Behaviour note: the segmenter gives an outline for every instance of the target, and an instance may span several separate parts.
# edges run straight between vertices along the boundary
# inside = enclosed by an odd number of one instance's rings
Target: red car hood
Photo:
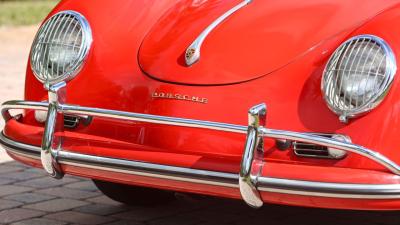
[[[343,31],[350,31],[372,17],[391,6],[397,1],[391,0],[354,0],[348,1],[326,0],[309,0],[305,1],[291,0],[255,0],[232,15],[211,32],[202,46],[200,61],[189,67],[185,64],[184,55],[186,50],[202,31],[220,16],[242,1],[239,0],[183,0],[178,2],[164,14],[152,28],[143,41],[139,53],[138,61],[143,71],[151,77],[168,82],[197,85],[216,85],[242,82],[260,77],[280,68],[312,48],[322,41]]]

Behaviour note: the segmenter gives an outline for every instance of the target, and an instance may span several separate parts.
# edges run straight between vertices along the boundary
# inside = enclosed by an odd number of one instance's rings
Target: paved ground
[[[12,161],[0,149],[0,224],[27,224],[31,225],[62,224],[107,224],[120,225],[124,224],[141,225],[166,225],[170,224],[179,225],[233,224],[305,225],[400,225],[400,212],[368,212],[316,209],[268,205],[259,210],[253,210],[240,201],[209,198],[201,200],[182,199],[166,206],[149,208],[143,207],[127,207],[111,200],[101,194],[89,180],[68,176],[61,181],[57,181],[47,177],[43,171],[27,167]],[[10,99],[22,99],[24,81],[23,80],[27,55],[36,26],[19,28],[0,28],[0,102]],[[0,128],[4,122],[0,121]]]
[[[200,200],[182,199],[168,205],[160,207],[127,207],[111,200],[99,193],[91,181],[75,177],[68,176],[59,181],[48,178],[43,171],[30,168],[15,162],[8,162],[0,165],[0,224],[16,224],[20,225],[31,224],[45,225],[50,224],[98,224],[121,225],[127,224],[138,225],[166,225],[170,224],[179,225],[221,225],[225,224],[238,225],[244,224],[249,225],[255,224],[280,225],[375,225],[400,225],[400,217],[398,212],[366,212],[316,209],[268,205],[259,210],[253,210],[240,201],[210,198]]]
[[[11,100],[22,99],[24,91],[24,77],[27,59],[31,43],[34,35],[37,29],[37,26],[28,26],[26,27],[14,28],[0,27],[0,103],[1,103],[7,100]],[[10,160],[2,150],[0,150],[0,162]],[[0,118],[0,128],[4,126],[4,121]]]

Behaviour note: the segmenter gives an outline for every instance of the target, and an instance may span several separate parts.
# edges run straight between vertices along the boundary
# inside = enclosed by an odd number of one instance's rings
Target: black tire
[[[96,180],[92,180],[96,186],[103,194],[112,199],[116,201],[127,205],[136,206],[153,206],[166,204],[176,200],[174,192],[143,187],[126,185],[126,184],[115,183],[104,181]]]

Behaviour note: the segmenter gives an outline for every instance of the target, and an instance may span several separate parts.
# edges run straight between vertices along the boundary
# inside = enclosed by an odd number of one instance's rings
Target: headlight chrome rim
[[[53,15],[45,21],[39,29],[34,40],[31,51],[30,56],[30,66],[33,73],[38,80],[43,83],[52,85],[64,81],[68,81],[74,78],[80,72],[84,65],[87,59],[93,41],[92,36],[92,31],[89,23],[85,17],[81,13],[71,10],[64,10],[66,11],[61,11]],[[79,53],[76,59],[74,60],[72,68],[68,71],[63,72],[61,75],[55,78],[51,78],[47,75],[43,73],[43,68],[38,68],[38,66],[45,66],[43,65],[38,65],[38,63],[44,63],[45,58],[46,56],[41,56],[40,54],[49,54],[49,47],[38,47],[42,39],[41,35],[53,35],[52,39],[56,36],[54,35],[55,29],[59,31],[59,27],[55,27],[55,24],[61,22],[61,20],[66,18],[70,16],[70,19],[75,20],[80,27],[82,34],[81,39],[82,37]],[[38,50],[44,50],[44,53],[38,52],[34,52]],[[38,62],[36,57],[39,57],[42,62]],[[48,62],[49,58],[47,55],[47,64]],[[67,34],[64,34],[64,38],[65,38]],[[64,26],[61,30],[65,28],[65,24]],[[49,37],[44,36],[45,39]],[[50,32],[49,34],[45,32]],[[47,40],[52,41],[54,40]]]
[[[348,122],[348,118],[355,118],[364,115],[369,112],[375,108],[384,100],[390,89],[394,80],[396,74],[397,68],[396,59],[393,51],[387,42],[383,39],[377,36],[369,34],[364,34],[362,35],[354,36],[343,43],[336,49],[329,59],[325,67],[322,78],[321,85],[322,94],[327,105],[329,109],[338,115],[341,122]],[[330,62],[336,57],[342,57],[347,52],[344,52],[345,48],[346,48],[352,44],[356,44],[358,40],[368,41],[377,45],[383,50],[386,64],[386,68],[384,80],[381,86],[369,100],[359,107],[352,109],[347,109],[339,108],[337,104],[333,104],[328,92],[328,85],[333,85],[328,83],[329,79],[326,79],[327,73],[331,72],[333,71],[329,71]],[[341,96],[335,96],[339,98]]]

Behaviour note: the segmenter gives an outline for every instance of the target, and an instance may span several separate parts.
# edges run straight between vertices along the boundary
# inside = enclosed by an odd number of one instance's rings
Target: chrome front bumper
[[[10,152],[33,158],[40,159],[45,170],[54,178],[63,178],[63,172],[60,166],[62,164],[150,177],[218,186],[238,188],[245,202],[253,207],[261,207],[263,203],[259,192],[271,192],[312,196],[346,198],[383,199],[400,199],[400,184],[354,184],[315,182],[274,178],[260,176],[263,164],[263,138],[270,138],[281,140],[299,141],[329,147],[354,153],[368,158],[382,165],[396,175],[400,175],[400,167],[395,163],[381,154],[361,146],[311,134],[264,128],[266,117],[266,107],[264,103],[249,109],[249,122],[247,126],[197,120],[152,115],[70,105],[64,103],[62,91],[65,86],[61,85],[49,88],[49,102],[11,101],[3,103],[1,111],[3,118],[7,121],[13,118],[8,111],[12,109],[30,109],[47,111],[47,118],[41,147],[32,146],[14,141],[0,133],[0,143]],[[54,133],[63,129],[63,114],[92,116],[130,121],[135,121],[184,127],[199,128],[229,132],[247,134],[246,141],[239,174],[234,174],[155,164],[143,162],[103,157],[70,152],[62,148],[60,138]]]

